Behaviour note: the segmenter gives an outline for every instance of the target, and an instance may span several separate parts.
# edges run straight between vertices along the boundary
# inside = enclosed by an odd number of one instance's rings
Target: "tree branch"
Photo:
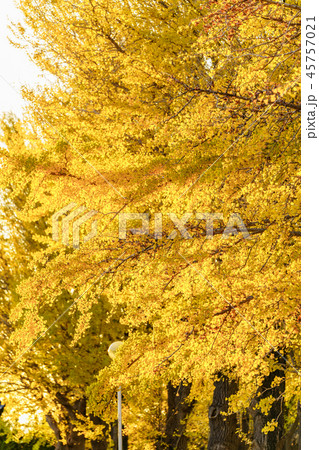
[[[283,7],[297,10],[301,10],[301,7],[297,5],[288,4],[283,2],[279,2],[271,0],[260,0],[265,3],[272,4],[279,6],[283,6]]]

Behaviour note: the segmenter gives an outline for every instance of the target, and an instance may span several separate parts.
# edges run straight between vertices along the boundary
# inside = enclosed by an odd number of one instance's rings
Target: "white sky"
[[[21,85],[25,84],[29,86],[33,86],[42,80],[39,77],[40,73],[39,69],[35,66],[22,49],[17,49],[10,44],[7,38],[11,33],[8,27],[10,21],[17,21],[22,20],[22,15],[17,9],[15,0],[0,0],[0,58],[1,63],[0,68],[0,115],[4,112],[12,112],[20,117],[22,116],[23,102],[22,98],[19,92]]]

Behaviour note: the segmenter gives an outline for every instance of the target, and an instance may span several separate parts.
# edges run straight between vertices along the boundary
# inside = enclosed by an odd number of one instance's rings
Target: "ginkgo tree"
[[[1,396],[6,402],[4,417],[18,433],[12,433],[12,439],[28,442],[34,438],[34,445],[54,441],[54,437],[58,443],[56,448],[68,449],[73,446],[84,448],[85,439],[92,441],[92,448],[96,450],[108,446],[114,436],[114,419],[109,418],[110,427],[86,407],[86,390],[99,370],[111,362],[107,354],[107,341],[124,336],[125,328],[118,323],[119,311],[111,308],[106,298],[101,295],[95,313],[96,321],[90,333],[83,339],[74,343],[74,327],[78,319],[71,320],[65,313],[66,305],[70,310],[78,295],[75,289],[64,290],[57,296],[53,305],[45,307],[44,319],[51,323],[50,329],[35,342],[33,335],[25,336],[28,341],[27,354],[18,350],[16,343],[21,333],[21,321],[14,323],[11,319],[12,312],[19,302],[17,286],[21,280],[26,279],[33,273],[34,255],[39,253],[43,247],[39,242],[34,241],[33,235],[41,235],[45,225],[45,220],[39,220],[32,223],[17,217],[28,198],[28,189],[17,196],[13,194],[16,186],[12,183],[3,185],[1,208],[2,223],[1,236],[1,354],[2,358]],[[24,150],[24,141],[23,128],[20,122],[11,116],[7,116],[2,120],[4,153],[16,151],[21,154]],[[28,322],[30,315],[26,314],[22,320]],[[27,422],[21,427],[21,416]],[[54,431],[54,436],[50,434],[50,428]],[[94,296],[94,288],[90,294]]]
[[[209,449],[222,444],[234,448],[257,446],[266,449],[292,444],[298,433],[300,389],[300,261],[300,81],[299,68],[300,7],[297,2],[291,4],[262,0],[224,2],[156,1],[38,1],[36,5],[24,0],[19,2],[26,22],[16,27],[16,36],[42,70],[54,75],[56,82],[41,89],[23,91],[28,104],[23,131],[23,144],[10,145],[2,154],[5,166],[1,185],[10,187],[10,196],[27,195],[15,214],[30,230],[38,248],[30,253],[29,269],[17,288],[18,298],[9,318],[16,329],[11,335],[18,356],[68,307],[71,296],[77,302],[66,314],[72,325],[67,339],[60,330],[58,341],[75,346],[88,341],[99,321],[96,314],[105,302],[127,332],[125,343],[111,366],[100,360],[96,371],[101,370],[97,380],[87,381],[90,409],[106,423],[115,419],[114,391],[121,383],[125,402],[123,417],[131,448],[195,448],[207,441],[210,425]],[[51,216],[71,203],[97,211],[98,235],[74,249],[52,239]],[[119,236],[118,223],[124,213],[142,213],[150,215],[150,234]],[[169,218],[169,213],[180,219],[188,213],[183,222],[191,239],[185,239]],[[215,214],[211,239],[206,239],[207,214]],[[163,218],[161,239],[153,233],[159,212]],[[82,238],[90,231],[91,221],[84,225]],[[48,368],[58,357],[53,351]],[[132,222],[128,228],[139,227],[141,222]],[[241,222],[249,235],[238,229]],[[41,221],[41,231],[34,226]]]

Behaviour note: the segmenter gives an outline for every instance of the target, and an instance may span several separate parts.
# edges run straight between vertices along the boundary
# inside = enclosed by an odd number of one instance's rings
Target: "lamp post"
[[[122,440],[122,400],[121,387],[120,385],[117,393],[118,413],[118,450],[122,450],[123,449]],[[117,349],[124,343],[121,341],[116,341],[111,344],[108,349],[108,353],[111,359],[115,359]]]

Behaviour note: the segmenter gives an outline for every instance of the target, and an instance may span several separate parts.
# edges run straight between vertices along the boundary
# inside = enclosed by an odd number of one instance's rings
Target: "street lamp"
[[[123,449],[122,442],[122,400],[121,387],[120,385],[117,393],[118,411],[118,450],[122,450]],[[111,344],[108,349],[108,353],[111,359],[115,360],[117,349],[124,343],[121,341],[116,341]]]

